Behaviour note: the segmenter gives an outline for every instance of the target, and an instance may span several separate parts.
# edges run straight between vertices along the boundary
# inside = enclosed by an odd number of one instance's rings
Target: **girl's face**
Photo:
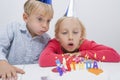
[[[43,34],[44,33],[48,31],[50,22],[52,17],[49,15],[48,14],[50,13],[46,13],[44,10],[37,10],[33,12],[29,15],[28,16],[25,12],[23,15],[23,17],[27,25],[27,27],[29,31],[32,36],[32,37]]]
[[[61,44],[62,47],[66,50],[70,52],[74,51],[75,49],[79,48],[80,41],[81,37],[80,39],[81,35],[81,29],[80,25],[78,21],[74,19],[71,19],[67,18],[69,19],[64,19],[59,26],[59,31],[58,32],[57,39]]]

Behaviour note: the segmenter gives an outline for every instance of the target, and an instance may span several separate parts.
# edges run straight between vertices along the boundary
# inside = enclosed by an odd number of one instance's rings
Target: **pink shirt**
[[[120,56],[114,49],[107,46],[106,46],[99,44],[95,43],[97,42],[87,40],[86,38],[81,45],[80,44],[79,51],[81,55],[81,57],[85,57],[85,55],[88,55],[90,59],[93,59],[99,61],[103,61],[102,58],[104,55],[105,57],[104,63],[105,62],[119,62],[120,60]],[[55,60],[56,60],[55,56],[56,57],[62,62],[63,55],[62,57],[63,52],[61,48],[60,43],[55,39],[51,39],[53,40],[50,40],[47,46],[42,52],[39,58],[39,65],[43,67],[55,66],[56,65]],[[94,57],[95,55],[96,53],[96,57]],[[64,56],[67,57],[69,56]]]

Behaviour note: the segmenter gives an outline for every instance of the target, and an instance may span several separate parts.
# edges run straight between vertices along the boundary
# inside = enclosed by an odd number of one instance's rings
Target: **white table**
[[[19,80],[41,80],[42,75],[43,76],[47,76],[48,78],[50,73],[51,75],[51,70],[55,67],[39,67],[39,65],[37,64],[30,64],[28,65],[20,66],[23,67],[23,68],[26,73],[23,75],[19,75]],[[120,80],[120,63],[100,63],[103,70],[104,72],[105,70],[108,74],[109,78],[109,80]],[[60,74],[55,73],[56,75],[55,76]],[[18,67],[20,67],[19,64]]]
[[[57,78],[55,77],[59,75],[58,73],[53,73],[55,74],[51,73],[51,70],[55,67],[41,67],[37,64],[30,64],[28,65],[15,65],[18,67],[24,70],[25,72],[25,74],[21,75],[22,74],[18,74],[18,80],[41,80],[41,77],[46,76],[49,78],[49,74],[53,74],[53,78]],[[120,80],[120,63],[97,63],[102,65],[101,66],[101,67],[103,70],[104,71],[108,73],[109,80]],[[50,78],[49,80],[53,80],[53,79]],[[54,79],[54,80],[58,80],[59,79]],[[73,78],[72,80],[74,80]]]

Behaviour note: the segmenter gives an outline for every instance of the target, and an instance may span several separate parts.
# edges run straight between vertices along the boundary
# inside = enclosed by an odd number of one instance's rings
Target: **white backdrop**
[[[91,40],[94,40],[98,43],[106,45],[114,48],[115,49],[120,53],[120,0],[74,0],[75,2],[75,12],[77,16],[83,23],[86,28],[87,32],[87,38]],[[23,5],[26,0],[1,0],[0,5],[0,27],[1,27],[6,24],[13,21],[17,20],[18,21],[22,21]],[[54,25],[56,21],[59,17],[63,16],[66,10],[69,3],[69,0],[53,0],[54,16],[54,17],[52,21],[50,26],[50,30],[48,32],[53,39],[54,36]]]

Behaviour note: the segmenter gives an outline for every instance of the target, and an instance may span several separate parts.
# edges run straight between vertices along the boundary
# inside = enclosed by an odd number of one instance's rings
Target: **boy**
[[[52,5],[41,2],[37,0],[28,0],[24,5],[23,21],[24,19],[25,23],[21,24],[19,23],[15,23],[11,24],[6,27],[1,27],[3,28],[0,34],[0,77],[4,80],[8,79],[9,80],[13,79],[16,80],[17,78],[17,74],[15,73],[19,73],[23,74],[24,72],[24,71],[18,68],[13,66],[13,65],[20,64],[31,64],[36,63],[38,62],[38,58],[40,53],[46,45],[50,38],[48,34],[44,33],[48,31],[50,22],[53,16],[53,10]]]

